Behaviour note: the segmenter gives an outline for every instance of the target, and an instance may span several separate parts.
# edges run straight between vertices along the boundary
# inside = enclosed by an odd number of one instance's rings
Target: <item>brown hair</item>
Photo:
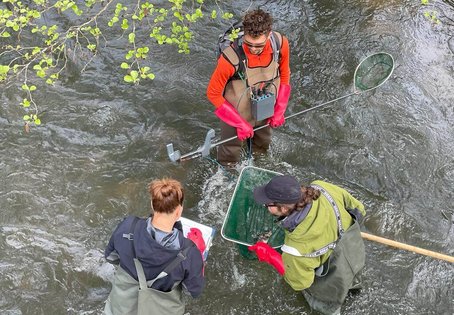
[[[320,191],[319,190],[312,187],[309,187],[301,186],[301,189],[302,197],[298,203],[296,204],[281,204],[275,203],[275,207],[276,206],[280,208],[286,208],[290,210],[290,214],[293,210],[299,211],[303,209],[306,205],[312,203],[313,201],[318,199],[320,195]]]
[[[150,183],[148,187],[148,190],[150,194],[152,210],[157,212],[164,213],[173,213],[178,206],[183,204],[184,198],[184,191],[182,186],[180,182],[176,180],[168,178],[164,178],[159,180],[155,180]]]
[[[264,35],[268,35],[271,31],[273,20],[270,14],[260,9],[256,9],[258,10],[251,11],[246,14],[243,19],[243,23],[244,33],[251,36],[255,38]]]

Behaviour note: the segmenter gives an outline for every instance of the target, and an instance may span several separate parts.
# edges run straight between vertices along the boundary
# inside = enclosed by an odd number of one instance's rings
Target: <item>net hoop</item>
[[[384,52],[377,52],[379,53],[375,53],[368,56],[364,59],[358,65],[355,70],[353,79],[354,87],[354,92],[356,93],[360,93],[372,90],[377,88],[384,84],[389,78],[392,74],[394,70],[394,59],[392,55],[388,53]],[[359,70],[362,66],[363,65],[374,58],[379,57],[377,56],[381,56],[385,58],[390,61],[391,61],[391,65],[387,64],[390,68],[387,73],[385,77],[381,78],[377,81],[380,82],[374,86],[369,88],[363,89],[357,86],[357,82]]]

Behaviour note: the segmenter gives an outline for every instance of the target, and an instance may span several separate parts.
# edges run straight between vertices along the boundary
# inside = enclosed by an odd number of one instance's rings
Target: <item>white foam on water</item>
[[[85,253],[81,260],[79,264],[74,270],[78,272],[87,272],[96,275],[106,281],[112,282],[114,276],[115,268],[112,264],[106,262],[104,255],[100,250],[96,249],[91,249],[86,253]]]
[[[231,288],[234,290],[238,289],[242,287],[247,283],[247,279],[246,275],[241,273],[236,265],[233,265],[232,267],[233,275],[233,279],[236,280],[231,283]]]
[[[415,267],[412,280],[407,287],[407,294],[417,301],[424,301],[432,305],[451,302],[451,306],[453,306],[454,280],[454,269],[450,263],[434,259],[428,258]]]
[[[98,249],[91,249],[87,248],[81,243],[70,239],[66,237],[52,234],[38,228],[9,226],[5,226],[0,229],[0,234],[6,239],[6,244],[15,250],[19,249],[28,256],[40,256],[35,260],[42,260],[51,265],[57,266],[60,262],[66,272],[83,272],[95,275],[106,281],[110,281],[113,277],[114,267],[105,261],[103,253]],[[10,262],[3,262],[2,266],[9,266]]]
[[[228,208],[228,205],[236,183],[236,179],[234,180],[230,179],[220,167],[218,171],[205,182],[202,189],[202,198],[197,206],[199,210],[199,217],[204,222],[209,222],[214,225],[221,225],[223,221]]]

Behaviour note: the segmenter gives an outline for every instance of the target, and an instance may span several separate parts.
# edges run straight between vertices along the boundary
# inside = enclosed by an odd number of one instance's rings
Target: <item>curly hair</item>
[[[157,212],[164,213],[173,213],[178,206],[183,204],[184,198],[184,191],[180,182],[176,180],[167,178],[164,178],[159,180],[155,180],[150,183],[148,187],[148,190],[150,194],[152,210]]]
[[[285,204],[275,203],[275,205],[279,208],[285,208],[292,211],[300,211],[308,204],[309,204],[318,199],[321,193],[319,190],[312,187],[309,187],[301,186],[302,199],[297,203],[295,204]]]
[[[270,14],[260,9],[256,9],[258,10],[251,11],[246,14],[243,19],[243,26],[245,34],[256,38],[262,35],[268,35],[272,28],[273,20]]]

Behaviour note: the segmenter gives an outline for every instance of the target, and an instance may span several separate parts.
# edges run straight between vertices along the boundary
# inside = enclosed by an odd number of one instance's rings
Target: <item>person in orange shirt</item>
[[[285,120],[284,116],[290,95],[289,43],[286,37],[272,30],[272,16],[260,9],[246,13],[243,19],[244,36],[236,40],[222,52],[207,88],[207,96],[210,102],[216,107],[215,114],[221,121],[221,140],[237,136],[237,138],[219,146],[217,154],[218,161],[224,165],[231,165],[240,161],[241,148],[244,140],[251,138],[253,151],[266,151],[271,141],[271,129],[283,125]],[[268,117],[254,117],[251,99],[265,99],[264,103],[257,102],[257,106],[267,103],[267,107],[271,106]],[[253,128],[265,125],[270,125],[254,132]]]

